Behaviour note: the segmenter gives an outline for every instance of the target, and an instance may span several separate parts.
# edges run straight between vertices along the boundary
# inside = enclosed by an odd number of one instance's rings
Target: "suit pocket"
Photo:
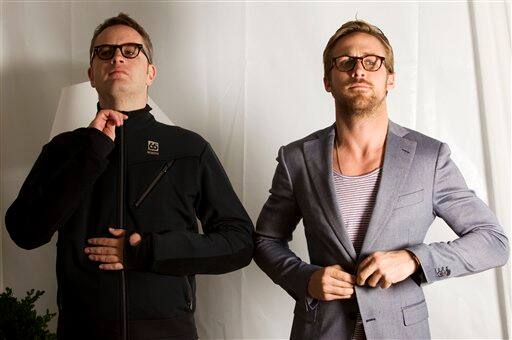
[[[295,306],[293,322],[290,337],[291,340],[317,339],[320,337],[317,334],[317,323],[315,322],[318,311],[319,305],[315,308],[310,310],[306,310],[305,301],[298,301]]]
[[[413,325],[422,321],[428,318],[428,311],[427,306],[425,300],[420,301],[420,302],[410,305],[406,307],[402,307],[404,325],[408,326]]]
[[[306,310],[305,302],[297,302],[295,306],[294,311],[295,317],[297,317],[308,322],[315,322],[316,318],[316,315],[319,308],[319,306],[315,306],[317,307],[313,309]]]
[[[424,189],[419,189],[419,190],[399,196],[396,204],[394,209],[397,209],[413,205],[422,202],[424,199]]]
[[[192,311],[194,310],[194,295],[192,287],[189,276],[185,276],[184,278],[186,294],[186,300],[187,306],[191,312]]]

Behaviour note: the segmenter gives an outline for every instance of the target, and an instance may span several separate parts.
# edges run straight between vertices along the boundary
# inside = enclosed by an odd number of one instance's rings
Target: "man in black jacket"
[[[6,224],[10,237],[21,247],[31,250],[48,242],[58,229],[57,256],[58,302],[59,310],[58,335],[60,339],[115,339],[126,333],[130,339],[197,339],[193,314],[195,307],[195,274],[221,274],[246,266],[252,258],[252,223],[233,190],[221,165],[210,145],[198,135],[184,129],[156,122],[147,103],[147,90],[155,78],[156,69],[152,62],[152,45],[148,34],[133,19],[122,13],[98,26],[91,41],[89,77],[99,96],[98,112],[89,127],[58,135],[44,147],[17,198],[7,211]],[[125,148],[125,226],[116,225],[119,150]],[[117,137],[120,125],[124,125],[124,146]],[[197,217],[201,222],[204,235],[198,232]],[[121,321],[126,313],[127,326]]]

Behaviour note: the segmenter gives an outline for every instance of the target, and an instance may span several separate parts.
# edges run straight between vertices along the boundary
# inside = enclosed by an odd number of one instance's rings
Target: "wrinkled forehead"
[[[361,56],[371,54],[382,56],[386,56],[386,51],[384,46],[380,40],[376,37],[370,34],[359,32],[355,32],[357,33],[352,33],[339,39],[334,46],[331,53],[331,56],[334,57],[342,55]]]
[[[128,26],[122,25],[114,25],[107,28],[100,33],[95,39],[94,46],[97,46],[105,44],[113,44],[120,45],[126,43],[138,43],[143,44],[144,42],[142,36],[134,29]]]

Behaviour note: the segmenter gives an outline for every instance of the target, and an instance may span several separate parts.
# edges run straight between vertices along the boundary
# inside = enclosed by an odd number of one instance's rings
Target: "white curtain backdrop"
[[[510,5],[505,2],[472,3],[280,2],[117,2],[1,2],[1,49],[0,107],[1,119],[1,208],[3,217],[49,135],[58,103],[61,88],[87,80],[88,49],[93,30],[103,20],[124,11],[142,23],[153,39],[158,76],[150,91],[151,97],[175,124],[201,133],[213,146],[254,223],[267,196],[276,164],[275,159],[279,147],[334,122],[334,103],[323,87],[322,53],[328,39],[341,24],[356,17],[374,23],[386,33],[394,49],[397,86],[387,97],[391,120],[448,143],[468,184],[497,214],[509,235],[512,220],[510,214],[510,80],[511,70]],[[198,306],[196,318],[200,336],[205,339],[288,339],[293,313],[293,300],[253,263],[249,267],[223,276],[198,276]],[[425,287],[433,338],[508,338],[510,334],[510,264],[501,269],[439,282]],[[9,238],[2,221],[1,235],[0,288],[13,287],[17,296],[32,288],[45,290],[37,309],[56,311],[55,239],[48,245],[32,251],[20,250]],[[427,242],[455,239],[456,235],[440,220],[436,220],[428,235]],[[299,224],[290,247],[304,259],[308,260],[303,228]]]

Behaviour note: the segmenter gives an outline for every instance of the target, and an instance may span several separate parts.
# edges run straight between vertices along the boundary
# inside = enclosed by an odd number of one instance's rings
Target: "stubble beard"
[[[337,104],[343,113],[350,116],[360,118],[365,118],[370,117],[375,114],[377,110],[381,105],[385,99],[385,96],[379,99],[372,89],[371,94],[365,93],[360,93],[350,94],[345,92],[340,94],[338,99],[336,97]]]

